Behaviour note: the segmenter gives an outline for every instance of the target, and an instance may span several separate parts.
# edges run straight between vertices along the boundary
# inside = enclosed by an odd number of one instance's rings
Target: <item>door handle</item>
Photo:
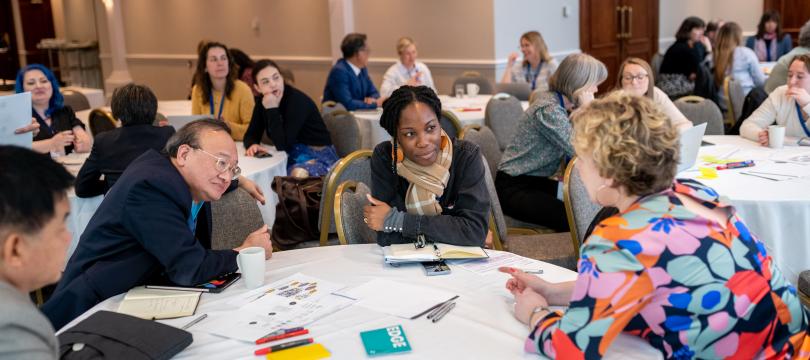
[[[624,7],[622,6],[616,6],[616,15],[618,27],[619,28],[616,37],[618,39],[622,39],[624,34]]]
[[[626,10],[628,14],[626,18],[626,22],[627,26],[626,27],[627,31],[625,35],[623,36],[626,38],[631,38],[632,36],[633,7],[631,6],[625,6]]]

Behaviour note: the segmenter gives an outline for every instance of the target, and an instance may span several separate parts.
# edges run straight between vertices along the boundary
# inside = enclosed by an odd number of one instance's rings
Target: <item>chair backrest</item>
[[[98,108],[91,111],[88,118],[89,125],[91,133],[94,137],[101,133],[115,129],[117,127],[117,123],[110,113],[100,108]]]
[[[501,159],[502,153],[498,145],[498,141],[495,135],[489,127],[478,125],[468,125],[464,127],[459,138],[475,144],[479,147],[483,156],[484,156],[490,171],[490,175],[494,178]]]
[[[61,92],[64,98],[64,104],[70,106],[74,111],[78,111],[87,110],[91,108],[88,100],[85,95],[80,92],[72,90],[67,89],[63,89]]]
[[[724,93],[727,100],[728,114],[727,124],[728,123],[734,126],[741,115],[744,101],[746,96],[740,83],[732,78],[728,78],[724,83]]]
[[[592,202],[582,181],[580,175],[575,167],[576,157],[569,162],[565,172],[563,188],[563,197],[565,208],[570,230],[571,238],[576,257],[579,258],[579,249],[584,240],[585,233],[596,215],[602,207]]]
[[[663,61],[663,57],[664,56],[657,52],[652,56],[650,63],[651,67],[653,71],[654,78],[657,79],[659,74],[660,74],[660,68]]]
[[[368,204],[366,195],[371,193],[369,187],[362,182],[358,183],[350,180],[344,182],[339,185],[336,191],[334,208],[336,228],[340,245],[376,243],[376,232],[370,229],[363,221],[364,216],[363,211],[364,206]]]
[[[326,101],[321,104],[321,112],[322,116],[324,116],[334,111],[339,110],[347,111],[347,110],[343,104],[335,102],[336,101],[328,100],[330,101]]]
[[[483,77],[479,73],[464,73],[462,76],[455,79],[453,85],[452,89],[455,89],[455,85],[461,85],[465,87],[465,94],[466,92],[466,84],[471,83],[476,83],[479,87],[479,94],[493,94],[493,87],[490,81]]]
[[[528,101],[531,93],[531,89],[529,83],[497,83],[495,87],[495,93],[503,93],[511,95],[515,97],[521,101]]]
[[[723,135],[724,131],[723,116],[718,106],[713,102],[698,96],[687,96],[677,99],[674,103],[681,113],[695,125],[697,125],[708,122],[705,135]]]
[[[482,161],[485,168],[485,173],[484,180],[490,199],[490,210],[489,227],[493,235],[493,247],[497,250],[503,250],[503,242],[507,237],[508,228],[500,203],[491,170],[486,159],[482,158]]]
[[[489,100],[486,106],[485,115],[485,123],[492,131],[495,135],[502,152],[509,144],[516,131],[518,122],[524,111],[519,100],[513,96],[507,97],[494,97]]]
[[[211,202],[212,220],[212,234],[211,243],[212,249],[232,249],[241,245],[249,234],[260,228],[264,223],[259,207],[255,199],[246,192],[240,188],[238,188],[225,194],[219,200]]]
[[[359,126],[353,114],[345,110],[338,109],[323,115],[324,122],[330,134],[331,141],[335,147],[338,156],[343,157],[351,153],[360,149],[362,145],[362,136],[360,132]]]
[[[447,110],[442,110],[440,122],[442,128],[448,135],[451,139],[457,139],[463,128],[460,121],[453,113]]]
[[[327,245],[328,238],[328,234],[335,231],[335,223],[333,215],[333,207],[335,194],[337,190],[338,185],[348,180],[352,180],[356,182],[362,182],[366,184],[371,184],[371,172],[370,163],[372,154],[372,150],[362,149],[354,152],[344,157],[333,166],[324,179],[324,190],[321,197],[321,201],[319,211],[319,218],[320,242],[321,246]]]

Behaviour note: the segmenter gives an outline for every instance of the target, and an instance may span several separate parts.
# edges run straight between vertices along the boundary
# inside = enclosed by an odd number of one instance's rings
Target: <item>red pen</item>
[[[313,343],[314,339],[312,337],[307,339],[297,340],[272,346],[256,350],[254,354],[258,356],[265,355],[270,353],[279,351],[308,344]]]
[[[273,341],[278,340],[284,339],[301,335],[307,334],[310,332],[306,329],[301,329],[299,330],[293,331],[281,334],[268,336],[259,339],[255,341],[255,344],[261,344]]]

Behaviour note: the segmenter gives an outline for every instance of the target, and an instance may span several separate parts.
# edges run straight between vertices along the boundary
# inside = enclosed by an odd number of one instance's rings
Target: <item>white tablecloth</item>
[[[75,86],[69,86],[62,89],[68,90],[72,90],[80,93],[84,95],[87,99],[91,109],[105,106],[106,102],[103,89],[91,88],[87,88]]]
[[[810,269],[810,199],[810,165],[776,164],[772,157],[788,154],[810,153],[810,148],[802,147],[788,147],[778,150],[767,148],[737,136],[705,136],[704,141],[720,145],[729,145],[738,149],[728,159],[755,160],[756,166],[749,168],[718,171],[718,178],[711,180],[697,179],[703,183],[715,189],[720,195],[728,198],[735,207],[746,225],[766,246],[769,253],[790,282],[796,284],[799,272]],[[801,177],[784,181],[776,181],[740,174],[749,171],[779,171],[780,167],[786,169],[807,168],[795,174]],[[681,178],[697,178],[700,172],[693,170],[680,173]],[[711,145],[700,149],[702,154],[713,153]]]
[[[442,108],[450,111],[458,118],[461,123],[462,127],[473,124],[480,125],[484,125],[486,104],[493,95],[486,95],[468,96],[461,98],[457,98],[444,95],[438,95],[442,103]],[[358,122],[361,134],[363,138],[362,147],[366,149],[372,149],[381,142],[390,140],[389,134],[379,125],[379,121],[382,114],[382,108],[375,110],[368,110],[354,111],[353,113]],[[521,104],[524,110],[528,107],[528,101],[522,101]]]
[[[416,285],[438,287],[459,295],[456,308],[436,324],[424,319],[408,320],[352,306],[309,325],[310,335],[330,351],[333,359],[367,359],[359,334],[363,331],[401,324],[413,349],[411,353],[396,356],[395,359],[537,359],[536,355],[524,353],[524,342],[528,334],[527,328],[512,316],[513,298],[503,287],[508,276],[495,272],[479,275],[453,265],[452,274],[445,276],[425,276],[421,265],[411,265],[394,268],[383,264],[381,250],[376,244],[363,245],[334,246],[277,252],[267,263],[266,284],[298,272],[349,286],[355,286],[376,278],[384,278]],[[182,359],[202,358],[211,359],[255,359],[252,353],[258,346],[205,333],[192,327],[194,342],[175,358]],[[661,358],[660,353],[639,339],[628,335],[620,335],[608,352],[606,358],[637,359]],[[203,294],[196,314],[209,313],[224,309],[220,300],[231,298],[245,292],[244,282],[240,281],[221,294]],[[550,280],[561,281],[575,279],[576,273],[545,263],[543,276]],[[99,310],[116,310],[124,295],[118,295],[99,304],[64,327],[69,328],[82,319]],[[195,317],[160,321],[179,328]]]
[[[264,222],[272,228],[275,217],[275,210],[278,203],[278,198],[271,186],[273,176],[287,176],[287,152],[276,151],[274,147],[269,146],[274,157],[266,158],[256,158],[244,156],[244,147],[241,142],[236,142],[237,150],[239,157],[239,165],[242,170],[242,175],[257,183],[265,195],[266,200],[265,205],[259,205]],[[90,198],[78,198],[71,189],[69,196],[71,207],[71,213],[67,220],[68,228],[73,237],[68,253],[68,257],[74,251],[80,237],[94,213],[104,199],[102,195]],[[76,175],[81,165],[67,165],[66,167]],[[87,154],[77,154],[70,157],[77,156],[85,159]]]

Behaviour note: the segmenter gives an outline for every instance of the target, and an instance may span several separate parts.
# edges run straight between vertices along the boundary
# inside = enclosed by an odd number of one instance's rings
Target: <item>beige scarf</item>
[[[442,196],[450,176],[449,170],[453,155],[452,144],[448,135],[442,129],[440,151],[436,162],[429,166],[421,166],[397,153],[397,170],[398,174],[408,180],[410,184],[407,190],[405,200],[407,212],[413,214],[433,216],[442,214],[442,209],[437,199]]]

